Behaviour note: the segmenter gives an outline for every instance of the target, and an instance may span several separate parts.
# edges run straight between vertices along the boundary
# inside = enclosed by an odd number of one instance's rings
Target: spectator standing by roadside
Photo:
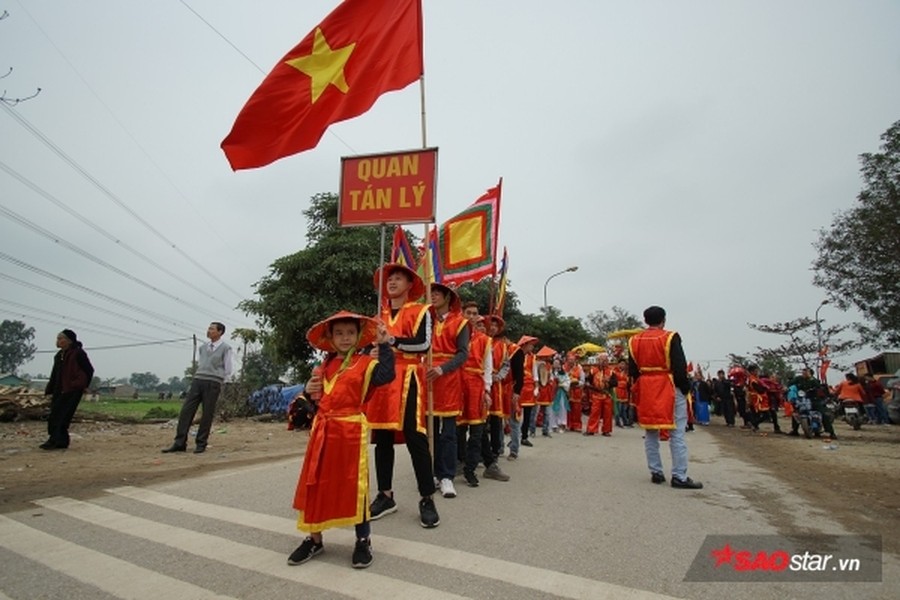
[[[39,446],[42,450],[54,450],[68,448],[70,443],[69,427],[86,388],[89,386],[93,377],[94,369],[75,332],[69,329],[65,329],[57,335],[56,344],[59,351],[55,354],[50,378],[45,390],[45,394],[51,396],[51,408],[48,420],[48,440]]]
[[[870,420],[880,425],[890,423],[884,400],[886,393],[886,388],[876,379],[868,374],[863,377],[863,384],[867,394],[869,402],[866,405]]]
[[[162,453],[185,452],[187,448],[187,439],[191,425],[198,409],[202,406],[202,413],[195,440],[195,454],[203,453],[206,449],[218,399],[224,382],[230,379],[233,372],[233,353],[231,347],[221,339],[226,331],[225,325],[219,322],[211,322],[207,330],[207,336],[210,341],[200,346],[198,350],[198,365],[189,390],[180,412],[174,441],[171,446],[162,450]]]
[[[735,427],[735,400],[733,394],[733,389],[731,381],[726,378],[724,370],[720,369],[717,373],[717,377],[713,384],[713,393],[716,398],[727,427]]]

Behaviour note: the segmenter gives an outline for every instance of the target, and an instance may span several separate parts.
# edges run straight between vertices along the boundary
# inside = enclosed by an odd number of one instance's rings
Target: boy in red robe
[[[313,326],[306,335],[311,346],[329,353],[322,366],[322,375],[310,380],[303,391],[307,394],[321,394],[294,497],[293,505],[299,512],[297,528],[310,534],[288,558],[288,565],[300,565],[324,551],[322,530],[355,524],[357,539],[351,563],[354,568],[366,568],[372,563],[370,527],[368,520],[368,476],[367,421],[362,409],[370,388],[392,382],[395,378],[393,353],[387,342],[389,337],[385,326],[374,319],[343,311]],[[377,342],[376,358],[357,350]]]

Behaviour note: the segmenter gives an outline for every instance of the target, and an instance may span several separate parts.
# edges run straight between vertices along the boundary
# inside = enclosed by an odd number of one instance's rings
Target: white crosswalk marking
[[[387,576],[372,570],[360,571],[329,561],[313,561],[298,568],[286,566],[286,554],[218,536],[168,524],[164,515],[151,519],[122,512],[138,503],[281,535],[297,531],[294,519],[193,500],[144,488],[120,487],[106,491],[110,494],[134,502],[116,510],[94,503],[59,497],[36,500],[37,505],[71,519],[171,548],[176,551],[218,562],[271,578],[289,581],[356,599],[375,600],[420,600],[424,598],[443,600],[477,597],[471,587],[454,593],[438,586],[428,587],[426,578],[416,582]],[[10,551],[118,598],[149,600],[162,597],[199,599],[226,598],[195,584],[177,579],[76,544],[0,515],[0,547]],[[437,545],[378,535],[376,539],[377,555],[388,555],[420,566],[412,568],[419,573],[432,568],[519,589],[524,597],[556,597],[578,599],[668,600],[673,597]],[[352,547],[355,533],[349,529],[328,530],[329,545]],[[9,600],[0,591],[0,600]]]
[[[481,555],[429,544],[377,535],[378,552],[496,580],[562,597],[575,598],[638,600],[661,600],[671,597],[626,587]],[[178,497],[142,488],[122,487],[106,490],[111,493],[165,508],[277,533],[290,532],[296,527],[293,520]],[[354,532],[346,529],[335,529],[328,532],[329,539],[349,546],[354,540]]]
[[[0,537],[3,547],[84,583],[88,584],[115,596],[137,600],[157,600],[161,598],[189,598],[199,600],[227,600],[231,597],[216,594],[195,585],[172,578],[129,563],[125,561],[78,545],[29,527],[0,514]],[[1,593],[0,598],[8,598]]]
[[[298,569],[285,566],[286,558],[283,554],[218,537],[149,520],[73,499],[55,497],[36,501],[40,506],[89,523],[160,544],[236,567],[326,590],[341,593],[354,598],[365,598],[373,600],[385,600],[458,599],[462,596],[383,576],[376,573],[339,567],[323,562],[311,562]]]

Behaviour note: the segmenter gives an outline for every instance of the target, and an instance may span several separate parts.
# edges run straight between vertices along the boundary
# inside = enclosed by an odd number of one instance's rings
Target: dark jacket
[[[82,392],[89,386],[94,374],[94,369],[80,342],[76,342],[66,350],[59,350],[54,357],[51,375],[45,390],[45,394],[50,395]]]

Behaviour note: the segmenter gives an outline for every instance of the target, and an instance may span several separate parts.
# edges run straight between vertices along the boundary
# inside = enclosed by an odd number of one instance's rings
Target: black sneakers
[[[358,539],[355,544],[351,564],[353,568],[361,569],[366,568],[372,564],[373,560],[373,556],[371,550],[371,540],[367,538],[365,539]]]
[[[430,496],[426,498],[422,498],[419,503],[420,521],[421,526],[425,528],[433,528],[439,526],[440,520],[433,500]]]
[[[470,487],[479,487],[479,480],[474,472],[464,471],[463,474],[467,484]]]
[[[675,488],[686,489],[702,489],[704,485],[700,482],[694,482],[691,478],[679,479],[673,477],[671,481],[671,487]]]
[[[652,472],[651,475],[651,482],[655,484],[660,484],[665,483],[666,479],[662,473]]]
[[[287,565],[298,565],[308,561],[325,550],[322,543],[316,544],[311,537],[306,537],[301,544],[292,552],[287,561]]]
[[[375,499],[370,506],[370,520],[374,521],[386,515],[397,511],[397,505],[393,498],[386,496],[383,492],[379,491]]]

